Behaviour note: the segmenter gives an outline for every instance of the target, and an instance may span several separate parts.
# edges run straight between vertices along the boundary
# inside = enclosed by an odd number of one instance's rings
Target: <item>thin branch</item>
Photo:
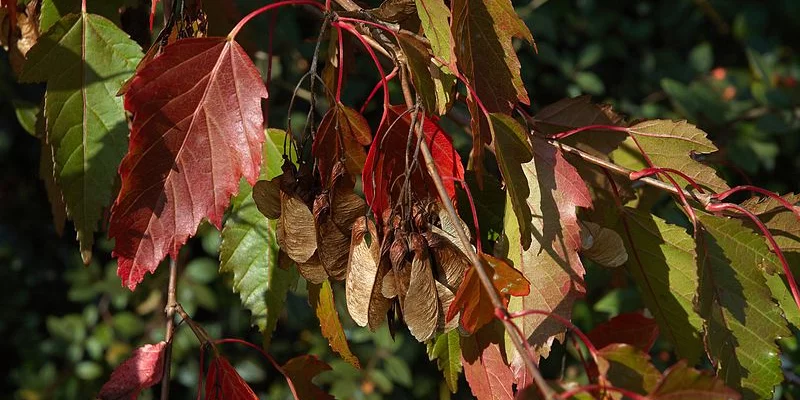
[[[166,328],[165,338],[166,346],[164,356],[164,365],[161,389],[161,400],[168,400],[169,396],[169,389],[171,362],[171,350],[174,331],[174,316],[177,303],[176,298],[177,276],[178,267],[176,257],[171,257],[169,263],[169,277],[167,295],[167,301],[165,309],[166,319]]]
[[[546,400],[554,398],[555,393],[542,376],[525,346],[525,339],[518,334],[514,324],[511,320],[503,318],[502,321],[516,350],[520,355],[533,379]],[[473,249],[469,239],[460,224],[455,224],[457,235],[464,249],[466,249],[468,258],[478,274],[482,284],[488,293],[493,306],[498,309],[508,313],[494,287],[477,254]],[[428,171],[434,182],[441,200],[449,216],[454,220],[458,220],[458,216],[448,195],[436,166],[429,148],[425,140],[421,140],[420,146]],[[417,129],[416,133],[420,139],[424,133]]]
[[[549,143],[560,148],[566,152],[574,155],[582,160],[603,168],[610,172],[624,177],[629,179],[632,173],[637,172],[618,165],[610,161],[595,156],[574,147],[559,142],[555,140],[548,140]],[[679,191],[672,185],[662,181],[648,177],[641,177],[638,181],[661,190],[676,195],[680,195]],[[689,191],[688,198],[700,204],[704,208],[713,202],[711,195]]]

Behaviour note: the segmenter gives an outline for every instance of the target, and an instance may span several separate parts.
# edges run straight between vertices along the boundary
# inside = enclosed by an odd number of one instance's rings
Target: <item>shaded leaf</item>
[[[348,172],[354,176],[361,175],[366,159],[366,153],[363,147],[370,144],[372,138],[370,128],[365,118],[357,111],[338,102],[325,115],[320,123],[319,128],[312,147],[312,152],[317,161],[322,182],[328,183],[331,179],[333,167],[339,160],[343,159]]]
[[[137,398],[141,391],[154,385],[162,380],[164,362],[163,358],[166,342],[162,341],[155,344],[148,344],[134,350],[131,356],[113,371],[109,380],[101,388],[98,398],[102,400],[125,400]]]
[[[275,329],[278,318],[283,309],[288,289],[297,281],[297,273],[295,269],[285,270],[279,267],[279,249],[276,237],[276,229],[277,221],[268,219],[257,209],[254,199],[256,192],[244,179],[240,183],[239,193],[232,201],[232,207],[221,234],[221,243],[219,251],[220,264],[219,273],[233,273],[231,284],[233,290],[239,293],[242,305],[251,312],[251,323],[257,326],[264,337],[264,348],[268,347],[272,333]],[[285,134],[282,130],[269,129],[267,133],[267,139],[264,144],[263,159],[260,178],[265,179],[273,177],[281,173],[281,155],[279,147]]]
[[[368,154],[362,177],[364,195],[374,214],[380,216],[387,207],[395,204],[403,188],[404,179],[398,179],[404,176],[407,146],[410,142],[408,158],[413,161],[417,142],[416,136],[411,129],[411,116],[404,107],[393,106],[389,108],[389,121],[378,134]],[[446,189],[452,199],[455,195],[455,180],[463,180],[464,170],[460,157],[453,147],[451,138],[439,127],[434,117],[425,117],[422,128],[425,139]],[[410,172],[410,187],[417,201],[428,199],[438,199],[438,194],[432,179],[428,174],[422,155],[419,154],[414,170]],[[409,143],[409,135],[413,136]]]
[[[333,291],[329,280],[325,280],[322,284],[309,284],[308,288],[309,294],[309,302],[314,309],[320,323],[321,330],[323,335],[328,341],[332,349],[344,360],[356,368],[361,368],[358,358],[351,352],[335,305]]]
[[[290,383],[290,387],[296,400],[318,400],[333,399],[333,397],[323,391],[317,386],[313,384],[312,379],[320,373],[332,369],[329,365],[312,355],[303,355],[291,359],[282,366],[285,374]]]
[[[697,216],[702,225],[698,237],[698,264],[700,276],[700,288],[698,292],[699,311],[705,320],[705,339],[707,352],[727,385],[742,392],[744,398],[760,398],[771,397],[775,386],[783,381],[779,351],[776,340],[790,335],[785,320],[775,305],[763,274],[764,263],[770,255],[762,238],[755,234],[736,220],[701,213]]]
[[[674,345],[678,356],[686,359],[691,363],[697,362],[703,351],[700,335],[702,328],[702,320],[695,310],[693,300],[698,290],[698,277],[695,259],[696,255],[692,237],[681,227],[667,223],[663,220],[647,212],[625,207],[617,230],[624,239],[630,255],[627,267],[638,287],[645,305],[652,313],[659,325],[660,331],[668,341]]]
[[[681,360],[666,371],[656,387],[647,397],[653,399],[687,400],[700,398],[711,400],[727,400],[731,399],[735,400],[741,398],[739,394],[733,390],[725,386],[722,380],[708,373],[697,370],[689,366],[685,360]]]
[[[275,178],[271,180],[260,180],[253,186],[252,193],[252,197],[258,210],[266,217],[270,219],[276,219],[280,218],[281,211],[280,192],[280,185],[279,178]]]
[[[512,387],[514,380],[511,370],[504,360],[503,354],[501,350],[502,334],[502,327],[496,322],[482,328],[470,336],[460,336],[461,356],[464,373],[473,395],[479,400],[509,400],[514,398]]]
[[[531,227],[530,223],[532,219],[531,210],[527,204],[527,200],[530,194],[530,189],[522,165],[531,161],[533,154],[524,128],[510,116],[494,113],[490,117],[490,126],[498,165],[502,174],[508,194],[519,224],[523,247],[529,247],[531,242]]]
[[[264,140],[261,99],[267,97],[266,89],[256,68],[238,43],[224,38],[192,38],[178,41],[164,48],[164,52],[139,71],[125,96],[125,108],[133,113],[130,148],[120,167],[122,187],[111,212],[109,236],[116,240],[114,254],[119,264],[118,272],[125,286],[133,290],[147,271],[153,272],[167,253],[174,258],[189,236],[194,234],[200,221],[205,217],[218,228],[231,195],[238,190],[239,179],[244,176],[251,185],[256,182],[261,164],[261,144]]]
[[[714,169],[694,160],[693,155],[698,154],[708,154],[718,151],[717,147],[706,137],[706,133],[685,121],[653,120],[639,123],[627,129],[634,138],[654,166],[679,170],[701,185],[715,192],[721,192],[729,188],[726,182],[719,177]],[[675,175],[674,179],[683,187],[689,184],[682,178]]]
[[[401,32],[397,34],[399,44],[408,62],[413,84],[420,98],[425,110],[436,115],[445,115],[452,102],[452,93],[457,79],[450,70],[439,62],[432,59],[428,48],[416,38]]]
[[[587,335],[594,346],[599,349],[615,343],[622,343],[630,345],[644,352],[649,352],[658,337],[659,331],[658,326],[655,319],[648,318],[639,313],[625,313],[614,317],[598,325],[591,331]]]
[[[436,360],[439,370],[443,373],[445,381],[449,389],[452,393],[456,393],[458,386],[458,379],[462,369],[461,360],[461,352],[459,334],[457,331],[453,330],[439,335],[432,341],[428,342],[427,347],[428,356],[430,361]]]
[[[581,254],[587,258],[601,265],[608,267],[617,267],[623,265],[628,259],[628,255],[621,237],[614,231],[589,221],[581,223],[581,237],[582,241],[581,250]]]
[[[610,106],[593,104],[590,96],[581,96],[560,100],[543,108],[533,116],[533,128],[535,132],[547,135],[551,135],[591,125],[616,125],[620,123],[622,118],[613,111]],[[607,155],[612,151],[617,148],[627,135],[619,132],[604,130],[590,130],[562,140],[566,143],[590,152],[596,155]]]
[[[627,344],[611,344],[598,350],[597,365],[601,377],[615,387],[626,389],[641,394],[646,394],[654,388],[659,380],[660,373],[650,361],[650,356],[641,350]]]
[[[253,391],[251,387],[244,380],[226,358],[219,356],[212,360],[210,364],[205,383],[205,400],[257,400],[258,396]]]
[[[67,217],[66,205],[63,198],[61,191],[56,182],[54,174],[54,163],[52,151],[52,147],[46,142],[46,138],[42,138],[41,144],[39,174],[44,184],[49,202],[51,211],[53,218],[54,228],[58,235],[62,235]],[[40,118],[36,125],[44,125],[44,118]]]
[[[43,0],[41,3],[41,9],[39,19],[39,29],[43,32],[47,31],[62,18],[71,13],[79,14],[81,10],[81,2],[77,2],[70,0]],[[87,12],[102,16],[112,21],[116,25],[120,25],[120,7],[127,5],[136,5],[136,0],[105,0],[103,1],[87,2]]]
[[[74,221],[84,263],[90,261],[94,233],[98,228],[104,209],[111,203],[116,177],[116,169],[127,149],[127,125],[121,99],[114,95],[124,80],[132,74],[142,54],[137,44],[111,22],[100,16],[89,14],[69,14],[55,23],[30,51],[20,77],[21,82],[47,81],[45,100],[46,137],[53,157],[53,169],[55,180],[63,196],[69,218]]]
[[[520,64],[512,43],[512,37],[522,38],[533,45],[533,37],[528,29],[516,13],[510,0],[485,1],[481,0],[454,0],[450,2],[451,10],[451,33],[458,43],[454,49],[458,67],[474,91],[469,93],[467,101],[471,117],[471,130],[473,134],[473,165],[481,178],[483,146],[489,143],[489,123],[479,109],[475,97],[479,98],[488,111],[509,114],[517,102],[528,104],[529,99],[520,75]]]

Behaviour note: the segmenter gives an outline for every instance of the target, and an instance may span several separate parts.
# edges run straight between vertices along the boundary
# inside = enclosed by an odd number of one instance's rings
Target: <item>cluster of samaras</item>
[[[437,332],[448,331],[458,326],[458,316],[446,322],[446,316],[469,263],[455,233],[456,225],[464,221],[452,221],[437,203],[415,204],[404,213],[389,209],[385,210],[380,221],[374,221],[367,216],[367,203],[354,192],[354,182],[341,162],[335,164],[326,190],[317,188],[309,168],[301,165],[299,172],[291,162],[285,161],[282,175],[270,180],[256,183],[253,196],[260,211],[269,218],[277,220],[277,239],[282,254],[292,259],[305,279],[312,283],[320,283],[327,279],[346,280],[346,297],[349,314],[358,325],[376,329],[388,317],[391,323],[398,317],[404,321],[413,335],[420,341],[431,339]]]

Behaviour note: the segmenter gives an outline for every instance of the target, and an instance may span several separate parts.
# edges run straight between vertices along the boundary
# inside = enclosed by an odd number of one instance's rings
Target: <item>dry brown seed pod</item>
[[[432,274],[432,268],[425,240],[422,236],[416,233],[411,233],[411,239],[414,256],[411,266],[411,273],[408,290],[405,300],[402,304],[404,319],[412,335],[420,342],[431,339],[436,331],[438,323],[440,306],[437,291],[437,286]]]
[[[385,318],[391,302],[383,296],[381,288],[383,279],[386,272],[381,266],[379,253],[380,249],[377,233],[374,223],[362,215],[354,222],[352,230],[348,269],[346,283],[346,299],[348,311],[355,322],[361,326],[369,326],[372,330],[376,329]]]
[[[617,233],[592,222],[581,222],[581,254],[591,260],[601,265],[608,267],[617,267],[622,265],[628,260],[628,255],[622,239]]]
[[[349,255],[349,251],[351,238],[349,234],[344,234],[330,219],[328,221],[317,225],[318,243],[317,253],[322,264],[330,277],[336,280],[343,280],[346,278]]]
[[[253,188],[253,198],[259,211],[270,219],[278,219],[281,214],[281,205],[280,182],[281,177],[277,177],[272,180],[263,180],[256,182]]]
[[[297,263],[298,270],[303,277],[310,283],[319,284],[328,279],[328,275],[316,253],[304,263]]]
[[[278,220],[278,225],[276,234],[279,245],[296,263],[305,263],[315,254],[317,247],[316,230],[313,216],[307,205],[297,195],[291,195],[282,191],[281,194],[281,214]]]

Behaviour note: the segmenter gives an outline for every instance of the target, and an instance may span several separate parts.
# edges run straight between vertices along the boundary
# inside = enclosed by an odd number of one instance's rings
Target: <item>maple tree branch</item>
[[[169,266],[169,277],[167,293],[167,300],[165,309],[166,319],[165,338],[166,346],[164,352],[164,365],[161,388],[161,400],[168,400],[169,396],[170,366],[171,368],[171,351],[174,328],[174,317],[177,303],[176,299],[177,273],[178,267],[176,257],[170,257]]]
[[[548,142],[564,151],[577,157],[584,161],[595,165],[605,169],[615,174],[623,176],[630,179],[632,174],[637,172],[598,157],[566,144],[561,143],[551,138]],[[653,187],[679,196],[681,192],[671,184],[649,177],[642,177],[637,180]],[[711,195],[693,191],[683,192],[688,194],[690,199],[700,204],[704,208],[713,202]]]
[[[536,385],[546,399],[554,399],[555,393],[543,377],[534,362],[524,343],[526,339],[519,335],[511,319],[503,318],[501,320],[515,348],[524,362]],[[486,290],[495,309],[508,313],[495,289],[489,276],[485,270],[478,255],[473,249],[469,239],[460,224],[455,224],[455,230],[463,247],[467,252],[467,256],[478,274],[480,281]],[[420,140],[420,149],[423,155],[429,175],[432,177],[440,198],[449,216],[455,221],[459,219],[451,200],[444,186],[441,176],[438,171],[429,148],[423,137],[424,133],[418,128],[415,132]]]

